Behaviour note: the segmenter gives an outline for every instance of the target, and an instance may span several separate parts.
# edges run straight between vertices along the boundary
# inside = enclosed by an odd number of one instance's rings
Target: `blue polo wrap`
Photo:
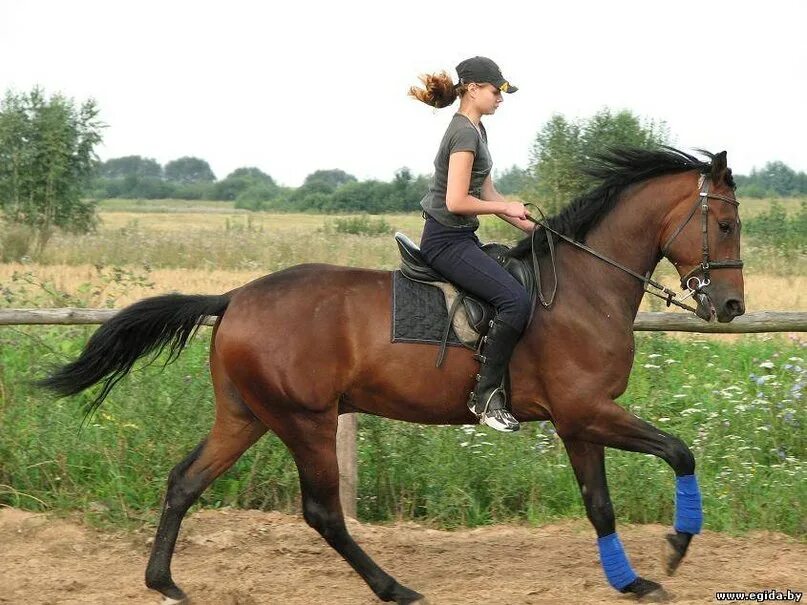
[[[636,580],[638,576],[631,567],[617,533],[614,533],[597,539],[601,563],[607,579],[611,586],[620,591]]]
[[[697,480],[695,474],[691,475],[681,476],[676,477],[676,507],[674,527],[677,531],[695,534],[700,533],[703,524],[702,499]]]

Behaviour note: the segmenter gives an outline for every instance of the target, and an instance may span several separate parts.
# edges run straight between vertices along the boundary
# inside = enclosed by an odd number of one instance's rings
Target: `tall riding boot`
[[[503,432],[513,432],[519,430],[520,425],[507,408],[507,396],[504,385],[507,368],[513,351],[522,332],[494,318],[490,323],[490,328],[483,340],[481,350],[477,358],[480,362],[480,370],[477,376],[477,385],[469,397],[468,408],[479,417],[481,423]]]

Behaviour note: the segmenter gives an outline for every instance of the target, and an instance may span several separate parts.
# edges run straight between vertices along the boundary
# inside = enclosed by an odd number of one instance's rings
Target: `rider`
[[[517,89],[503,77],[498,67],[491,59],[478,56],[463,60],[456,68],[460,82],[455,84],[446,72],[420,76],[424,88],[410,87],[409,95],[436,108],[449,107],[459,96],[460,105],[447,128],[434,161],[435,170],[427,193],[421,202],[426,221],[421,239],[421,250],[428,263],[449,280],[468,292],[492,304],[497,311],[478,358],[481,363],[476,385],[469,397],[468,406],[481,423],[503,432],[518,431],[520,425],[507,408],[507,397],[504,387],[504,378],[513,350],[530,317],[531,307],[528,293],[505,269],[483,251],[476,233],[479,223],[477,215],[494,214],[526,232],[531,232],[535,225],[527,220],[523,203],[506,201],[496,190],[490,176],[492,164],[486,131],[480,120],[481,116],[494,114],[502,100],[502,93],[514,93]]]

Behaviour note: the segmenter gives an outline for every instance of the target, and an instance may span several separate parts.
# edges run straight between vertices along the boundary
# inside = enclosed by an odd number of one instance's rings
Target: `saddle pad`
[[[407,279],[397,270],[393,272],[392,327],[391,342],[399,342],[440,344],[448,321],[448,315],[444,293],[437,287]],[[447,344],[453,346],[463,346],[452,327],[449,333]]]

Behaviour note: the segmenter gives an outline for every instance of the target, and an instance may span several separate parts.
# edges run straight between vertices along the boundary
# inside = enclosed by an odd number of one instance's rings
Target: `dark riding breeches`
[[[447,279],[469,293],[492,304],[495,308],[499,320],[520,331],[525,328],[531,313],[531,303],[528,293],[520,283],[492,258],[481,249],[481,243],[473,229],[446,227],[432,218],[427,218],[421,239],[421,252],[429,264]]]

